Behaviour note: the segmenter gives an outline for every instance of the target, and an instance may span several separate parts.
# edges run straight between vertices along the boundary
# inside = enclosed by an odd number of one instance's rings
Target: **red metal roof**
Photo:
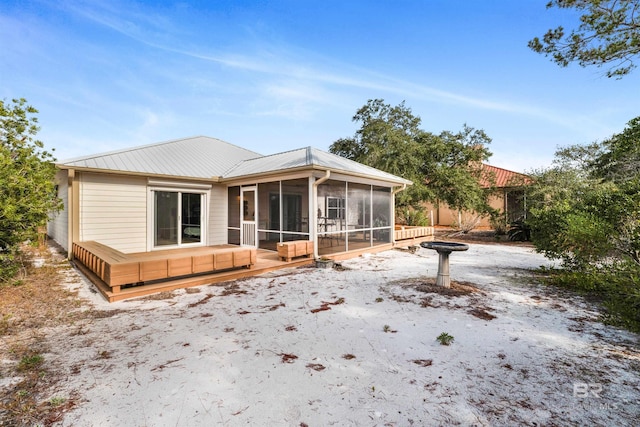
[[[484,188],[488,188],[494,186],[499,188],[519,186],[525,183],[529,183],[532,181],[530,177],[520,173],[497,167],[482,163],[482,177],[480,180],[480,185]]]

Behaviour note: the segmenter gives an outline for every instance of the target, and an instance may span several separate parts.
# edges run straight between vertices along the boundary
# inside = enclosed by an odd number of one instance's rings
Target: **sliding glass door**
[[[153,201],[154,205],[153,247],[165,247],[201,244],[204,220],[203,215],[204,194],[176,191],[154,191]]]

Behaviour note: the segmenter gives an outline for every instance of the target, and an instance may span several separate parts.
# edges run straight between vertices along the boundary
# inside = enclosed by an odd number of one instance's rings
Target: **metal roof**
[[[352,175],[356,175],[379,180],[404,184],[411,184],[411,181],[402,178],[348,159],[340,156],[311,147],[308,147],[290,151],[243,161],[224,174],[223,178],[233,178],[284,171],[295,169],[315,167],[321,169],[327,169]]]
[[[480,179],[480,184],[482,188],[489,188],[494,186],[498,188],[504,188],[518,186],[531,183],[532,179],[527,175],[483,163],[481,166],[483,174]]]
[[[207,179],[224,178],[238,178],[298,169],[320,168],[399,184],[412,184],[408,180],[333,154],[310,147],[303,148],[267,156],[262,155],[211,137],[198,136],[189,138],[180,139],[61,161],[56,165],[63,169],[83,169],[98,170],[189,178]]]
[[[208,179],[220,176],[235,165],[244,160],[260,157],[262,155],[218,139],[204,136],[197,136],[136,147],[66,160],[56,163],[59,167],[65,169],[82,168],[170,176]]]

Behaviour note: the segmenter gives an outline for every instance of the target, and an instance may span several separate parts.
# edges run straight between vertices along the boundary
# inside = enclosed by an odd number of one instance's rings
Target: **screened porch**
[[[316,186],[314,177],[288,180],[281,180],[241,186],[228,187],[228,244],[251,245],[261,249],[276,251],[277,243],[298,240],[313,240],[317,242],[317,256],[331,255],[392,244],[393,195],[391,187],[351,182],[342,180],[327,180]]]

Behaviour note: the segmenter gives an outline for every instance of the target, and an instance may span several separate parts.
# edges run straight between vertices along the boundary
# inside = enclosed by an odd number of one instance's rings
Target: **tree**
[[[399,194],[398,199],[400,205],[410,205],[423,198],[426,191],[423,178],[420,174],[420,168],[424,154],[424,146],[421,142],[421,138],[427,137],[420,128],[421,119],[413,115],[410,108],[406,107],[404,102],[394,107],[384,103],[381,99],[370,100],[357,111],[352,120],[361,124],[354,137],[337,139],[330,147],[331,152],[341,156],[385,171],[411,180],[415,183],[406,191]]]
[[[487,202],[487,192],[479,183],[483,180],[490,183],[494,177],[482,175],[483,171],[481,167],[482,162],[488,159],[491,154],[486,146],[492,141],[483,131],[472,128],[465,124],[462,130],[456,133],[444,131],[436,138],[428,138],[423,141],[425,155],[420,170],[421,175],[427,179],[427,191],[425,200],[438,203],[444,200],[452,209],[487,213],[491,211]]]
[[[640,117],[630,121],[624,131],[600,143],[594,143],[588,146],[570,146],[557,151],[553,167],[538,173],[529,197],[531,209],[530,224],[532,228],[533,241],[539,251],[552,258],[562,258],[567,266],[582,267],[608,261],[629,261],[640,267],[640,175],[638,168],[640,157]]]
[[[396,106],[386,105],[382,99],[369,100],[352,118],[361,125],[353,137],[337,139],[330,147],[331,152],[405,178],[415,183],[405,191],[398,194],[397,201],[399,207],[416,206],[425,201],[437,202],[445,202],[455,209],[475,210],[479,212],[487,210],[486,195],[479,183],[480,163],[491,155],[486,146],[492,140],[481,130],[476,130],[465,125],[459,133],[445,131],[438,136],[420,129],[421,119],[412,112],[403,102]]]
[[[607,77],[621,78],[635,68],[634,60],[640,53],[640,21],[638,17],[640,10],[640,0],[552,0],[547,4],[547,8],[557,7],[563,9],[574,9],[582,13],[579,26],[567,35],[563,26],[548,30],[541,40],[537,37],[528,42],[528,46],[535,52],[551,56],[553,61],[564,68],[576,60],[579,65],[584,67],[592,65],[599,67],[606,65],[612,65],[606,72]]]
[[[20,243],[36,237],[38,227],[45,225],[50,214],[60,209],[60,202],[55,193],[53,180],[55,173],[52,154],[43,149],[43,143],[34,138],[38,131],[36,109],[28,105],[25,99],[15,99],[10,103],[0,102],[0,280],[8,279],[17,270],[16,259]]]
[[[529,193],[530,214],[527,220],[532,232],[532,240],[537,250],[550,258],[561,259],[563,268],[550,271],[548,282],[588,292],[600,299],[604,306],[604,320],[640,332],[640,177],[637,166],[640,155],[640,117],[630,121],[625,130],[600,143],[594,143],[588,146],[569,146],[558,151],[552,168],[538,172]]]
[[[640,117],[637,117],[628,122],[627,126],[622,133],[613,136],[601,144],[602,154],[595,159],[592,163],[594,176],[613,181],[619,184],[632,181],[637,180],[640,175]]]

